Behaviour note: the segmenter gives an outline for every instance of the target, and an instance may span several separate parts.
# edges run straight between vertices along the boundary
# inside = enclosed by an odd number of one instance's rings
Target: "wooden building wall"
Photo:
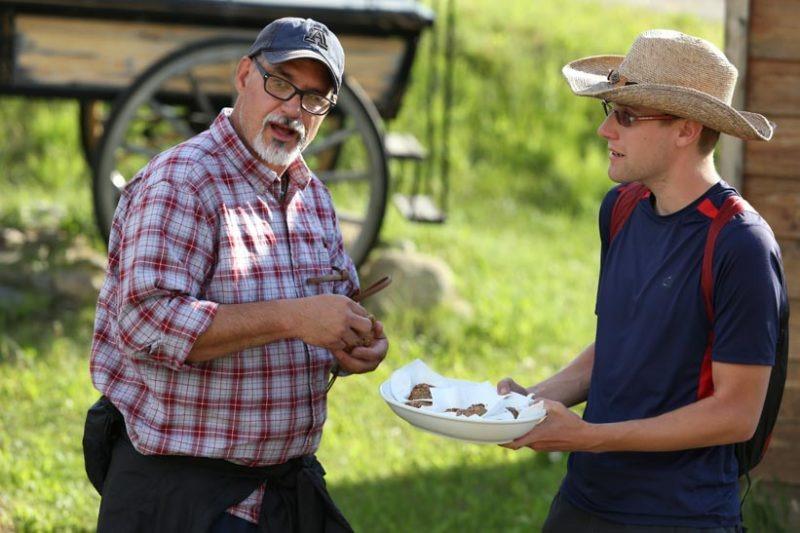
[[[770,447],[763,464],[754,472],[757,476],[790,484],[794,491],[800,490],[800,0],[748,0],[746,56],[746,77],[744,81],[744,109],[764,114],[778,125],[772,142],[745,142],[741,155],[743,194],[771,225],[781,245],[791,306],[789,367],[787,384],[780,416]]]

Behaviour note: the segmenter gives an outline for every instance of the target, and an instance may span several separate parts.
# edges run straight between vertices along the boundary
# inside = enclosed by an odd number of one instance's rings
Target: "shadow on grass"
[[[566,468],[566,454],[553,462],[545,453],[535,453],[530,458],[515,463],[483,467],[467,465],[445,470],[423,471],[414,474],[354,483],[330,484],[330,492],[357,532],[397,532],[420,531],[431,532],[540,531],[552,499],[559,487]],[[764,486],[756,481],[745,503],[743,513],[747,530],[754,531],[784,532],[795,526],[790,517],[790,495],[773,486]]]
[[[558,488],[566,466],[566,456],[551,460],[547,454],[522,451],[532,456],[528,459],[508,464],[485,466],[466,465],[444,470],[423,471],[389,478],[353,483],[331,484],[330,490],[334,499],[348,518],[356,531],[370,532],[445,531],[473,532],[486,531],[539,531],[546,516],[550,503]]]

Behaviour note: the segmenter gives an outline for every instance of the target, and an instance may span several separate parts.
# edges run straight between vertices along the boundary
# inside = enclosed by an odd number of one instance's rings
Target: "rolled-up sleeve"
[[[180,369],[197,338],[208,328],[216,312],[218,304],[201,298],[205,279],[212,270],[214,257],[214,240],[213,221],[205,212],[196,193],[165,180],[140,188],[130,200],[127,216],[124,222],[120,256],[120,281],[118,327],[122,347],[128,357],[146,358],[173,369]]]

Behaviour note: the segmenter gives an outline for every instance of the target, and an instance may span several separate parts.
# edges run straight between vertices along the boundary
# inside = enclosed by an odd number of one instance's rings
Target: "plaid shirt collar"
[[[222,149],[225,155],[239,172],[248,180],[259,193],[268,192],[273,194],[280,189],[280,177],[264,163],[253,155],[235,130],[230,119],[232,108],[224,108],[210,126],[210,131],[213,138]],[[291,198],[294,192],[305,189],[311,179],[312,175],[301,154],[290,164],[285,173],[291,182],[287,196]]]

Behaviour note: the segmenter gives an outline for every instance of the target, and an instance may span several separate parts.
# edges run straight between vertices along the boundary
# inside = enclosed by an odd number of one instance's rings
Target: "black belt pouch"
[[[117,408],[103,395],[88,411],[82,441],[83,447],[85,467],[88,478],[96,490],[101,494],[105,478],[110,464],[113,445],[124,429],[124,420]]]

